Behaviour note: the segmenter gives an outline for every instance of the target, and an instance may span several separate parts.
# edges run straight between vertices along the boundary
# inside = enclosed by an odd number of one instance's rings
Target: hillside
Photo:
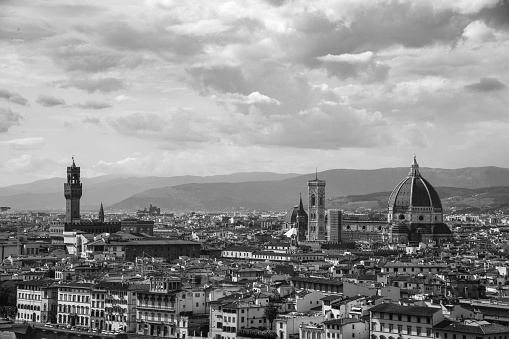
[[[300,175],[292,173],[284,174],[265,172],[245,172],[226,175],[204,176],[146,177],[124,177],[113,175],[90,178],[82,177],[83,189],[83,195],[81,199],[82,210],[96,210],[101,202],[107,206],[125,199],[137,193],[151,189],[193,183],[207,183],[228,182],[232,183],[256,181],[278,181]],[[66,178],[50,178],[52,179],[40,180],[32,183],[0,187],[0,206],[9,206],[14,210],[64,210],[65,204],[65,199],[63,195],[63,186]]]
[[[164,210],[181,211],[196,210],[215,210],[224,211],[242,208],[256,210],[286,210],[298,203],[299,192],[303,194],[305,201],[307,192],[307,181],[315,178],[315,174],[308,174],[294,177],[279,181],[267,182],[257,182],[230,184],[219,183],[211,184],[188,184],[150,190],[136,194],[109,207],[116,210],[134,210],[152,203],[160,207]],[[370,198],[366,201],[353,201],[345,200],[345,205],[348,201],[348,209],[365,208],[386,208],[387,200],[391,190],[404,178],[408,175],[409,168],[386,168],[374,170],[356,170],[340,169],[330,170],[318,173],[318,177],[326,181],[326,195],[329,199],[333,197],[347,197],[367,194],[376,198]],[[480,168],[442,169],[421,168],[422,175],[436,187],[441,186],[450,187],[444,194],[443,198],[449,197],[449,193],[457,190],[509,185],[509,169],[490,167]],[[386,193],[371,193],[373,192],[388,192]]]
[[[509,186],[500,186],[498,187],[492,187],[472,189],[447,187],[436,187],[437,192],[441,198],[443,207],[446,212],[467,213],[490,213],[500,210],[505,212],[509,212]],[[381,192],[362,195],[355,195],[344,197],[331,198],[327,202],[327,208],[335,208],[350,211],[356,211],[368,209],[375,210],[386,210],[389,197],[391,192]]]
[[[93,178],[83,178],[82,210],[96,210],[101,202],[108,208],[116,210],[135,210],[146,207],[151,203],[169,211],[250,209],[251,210],[286,210],[298,203],[299,193],[303,194],[305,201],[307,193],[307,180],[314,179],[315,174],[300,175],[294,174],[259,173],[254,172],[215,176],[202,177],[190,176],[166,177],[130,177],[108,176]],[[385,205],[389,193],[372,193],[376,192],[389,192],[408,174],[409,168],[386,168],[371,170],[334,169],[318,173],[318,177],[326,181],[326,198],[345,197],[355,200],[344,200],[352,210],[356,206],[376,208]],[[509,185],[509,169],[493,167],[481,167],[477,168],[445,169],[420,168],[422,175],[435,187],[442,187],[438,189],[442,199],[448,198],[451,190],[476,189]],[[63,186],[64,178],[54,178],[33,183],[0,188],[0,205],[9,206],[14,210],[64,210]],[[470,197],[471,202],[461,199],[455,203],[460,207],[463,202],[466,208],[481,198]],[[503,194],[495,198],[490,196],[493,192],[483,192],[489,195],[481,201],[504,201]],[[364,201],[357,201],[364,195],[375,197]],[[335,199],[336,203],[342,204],[340,200]],[[443,187],[448,189],[441,193]]]

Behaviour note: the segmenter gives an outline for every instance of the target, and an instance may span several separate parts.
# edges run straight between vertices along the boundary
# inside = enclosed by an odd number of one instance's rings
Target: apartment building
[[[164,337],[175,336],[176,328],[176,316],[181,311],[178,302],[178,295],[182,287],[180,278],[174,277],[155,277],[150,280],[149,291],[138,291],[136,294],[136,309],[138,313],[137,320],[137,334],[162,336]]]
[[[331,339],[369,339],[369,323],[353,318],[342,318],[340,319],[334,319],[328,320],[323,322],[324,334],[324,338]]]
[[[209,338],[216,339],[236,339],[239,329],[259,328],[269,328],[270,324],[265,317],[265,307],[251,300],[237,300],[233,301],[228,297],[224,300],[220,300],[210,303],[210,333]]]
[[[91,291],[92,291],[93,284],[87,283],[68,283],[58,285],[58,302],[57,319],[59,324],[68,324],[72,326],[84,326],[88,327],[90,323]]]
[[[404,339],[410,339],[433,338],[433,327],[445,319],[441,308],[421,306],[404,306],[388,303],[383,303],[370,308],[370,322],[372,339],[383,339],[396,338],[404,335]]]
[[[54,280],[30,280],[18,283],[17,288],[17,311],[16,320],[21,322],[25,321],[30,322],[56,322],[57,304],[57,288],[53,286]]]

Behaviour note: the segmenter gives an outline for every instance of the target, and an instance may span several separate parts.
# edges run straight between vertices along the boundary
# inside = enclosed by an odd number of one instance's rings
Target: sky
[[[410,166],[415,153],[421,167],[455,168],[485,166],[509,167],[509,1],[490,0],[409,0],[218,1],[120,0],[92,1],[50,0],[44,1],[0,0],[0,187],[52,177],[63,177],[73,155],[85,178],[110,174],[142,176],[209,175],[257,171],[304,173],[339,168],[365,169]]]

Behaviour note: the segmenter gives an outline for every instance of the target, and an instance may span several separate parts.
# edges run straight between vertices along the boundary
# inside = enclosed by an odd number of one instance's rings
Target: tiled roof
[[[378,305],[371,308],[370,311],[373,312],[380,312],[387,313],[408,315],[421,316],[431,316],[437,312],[441,311],[441,309],[432,307],[420,306],[404,306],[387,303],[383,303]]]
[[[354,323],[362,323],[362,321],[356,318],[343,318],[339,319],[335,319],[324,321],[323,324],[328,325],[344,325]]]
[[[333,285],[338,285],[342,286],[344,282],[340,281],[322,278],[318,278],[300,277],[295,277],[290,280],[295,281],[306,282],[315,283],[319,283]]]
[[[320,300],[325,301],[332,301],[337,299],[341,299],[344,297],[340,295],[329,295],[331,296],[327,296],[320,299]]]
[[[125,242],[111,242],[107,245],[124,246],[137,246],[158,245],[196,245],[201,246],[199,242],[190,241],[175,239],[157,239],[155,240],[141,240]]]
[[[468,325],[460,322],[454,322],[447,320],[445,320],[434,326],[434,329],[437,329],[445,331],[465,333],[478,334],[494,334],[509,333],[509,328],[505,326],[498,324],[489,324],[485,325],[481,324]]]
[[[248,252],[252,252],[256,250],[255,248],[247,246],[230,246],[232,247],[224,248],[223,251],[231,251]]]

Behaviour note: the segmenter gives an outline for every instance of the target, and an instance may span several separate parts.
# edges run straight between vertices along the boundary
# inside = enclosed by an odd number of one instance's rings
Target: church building
[[[426,243],[434,243],[438,244],[450,241],[452,237],[452,233],[447,225],[443,223],[443,208],[438,194],[434,188],[420,173],[418,164],[414,155],[413,162],[408,176],[399,183],[391,193],[388,203],[388,222],[390,225],[390,240],[394,243],[407,243],[411,244]]]

